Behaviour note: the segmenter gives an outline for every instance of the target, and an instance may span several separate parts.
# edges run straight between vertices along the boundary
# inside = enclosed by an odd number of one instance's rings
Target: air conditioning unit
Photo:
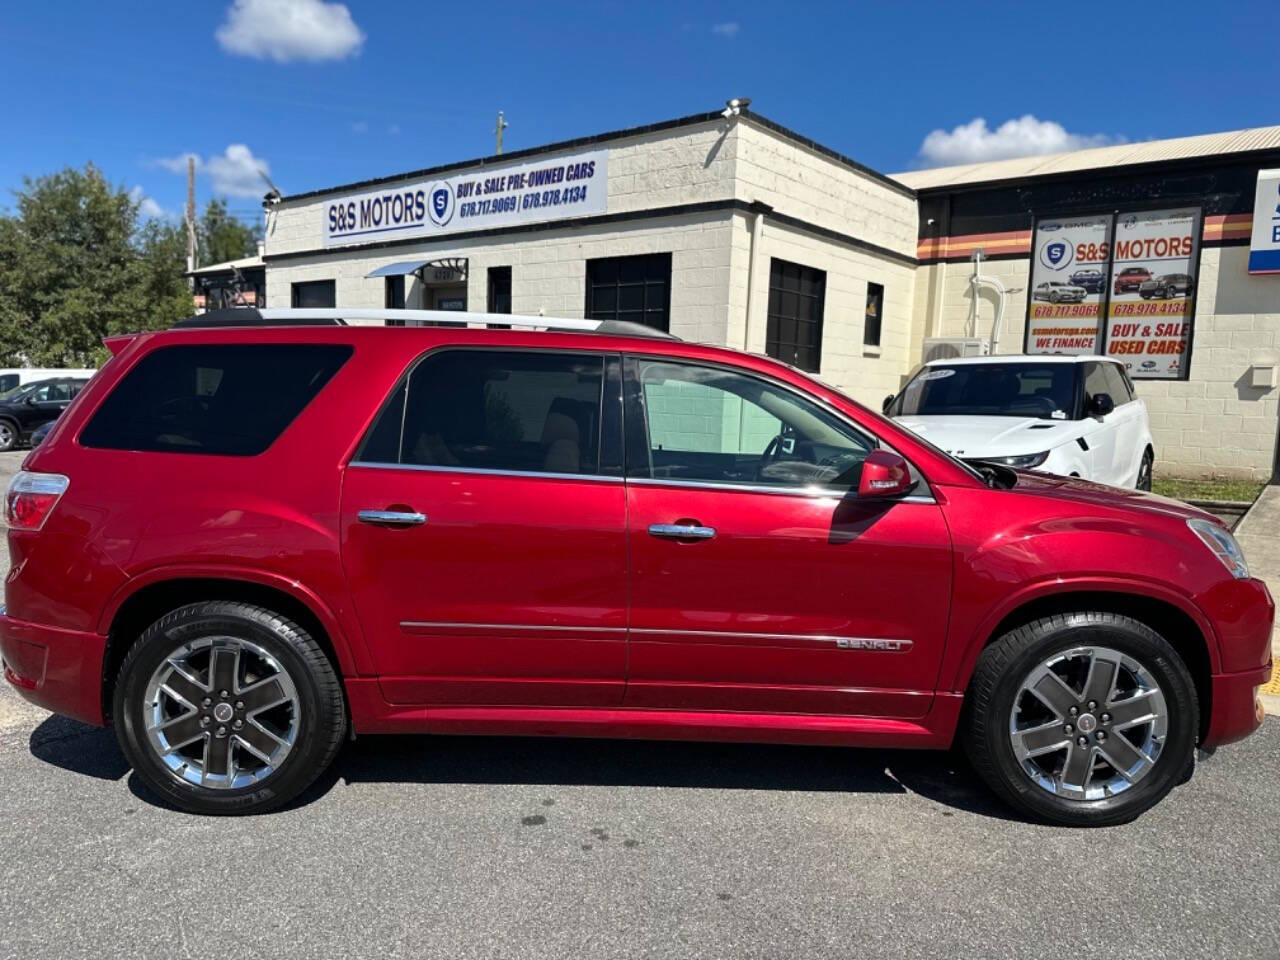
[[[926,338],[923,342],[923,362],[953,359],[961,357],[988,356],[992,350],[989,338],[938,337],[940,338]]]

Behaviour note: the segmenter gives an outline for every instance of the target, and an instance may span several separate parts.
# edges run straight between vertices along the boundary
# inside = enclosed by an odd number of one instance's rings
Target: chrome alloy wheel
[[[1148,670],[1128,656],[1108,647],[1079,647],[1054,655],[1031,671],[1014,698],[1009,727],[1013,752],[1023,770],[1040,789],[1065,799],[1090,801],[1108,798],[1130,788],[1153,770],[1166,740],[1169,720],[1165,697]]]
[[[300,724],[300,701],[294,683],[280,663],[263,648],[247,640],[225,636],[204,637],[183,645],[154,671],[145,690],[144,716],[147,738],[156,755],[174,776],[194,785],[217,789],[237,789],[261,782],[278,769],[293,748]]]

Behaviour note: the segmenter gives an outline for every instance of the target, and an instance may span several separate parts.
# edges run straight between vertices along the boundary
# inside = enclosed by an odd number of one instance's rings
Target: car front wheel
[[[980,776],[1009,804],[1044,821],[1069,826],[1104,826],[1128,822],[1158,803],[1191,769],[1198,726],[1198,705],[1193,682],[1185,665],[1167,641],[1142,622],[1110,612],[1084,611],[1042,618],[1012,630],[984,649],[971,682],[964,746]]]
[[[126,655],[114,690],[113,715],[121,748],[141,779],[160,796],[181,809],[206,814],[261,812],[283,805],[307,788],[330,764],[342,742],[346,727],[341,684],[325,652],[303,628],[269,610],[245,603],[218,601],[188,605],[168,614],[145,631]]]
[[[18,434],[17,429],[10,421],[4,420],[0,420],[0,452],[7,451],[15,447],[17,443]]]
[[[1148,449],[1144,454],[1140,465],[1136,483],[1137,490],[1150,492],[1152,488],[1153,468],[1154,460],[1153,453]]]

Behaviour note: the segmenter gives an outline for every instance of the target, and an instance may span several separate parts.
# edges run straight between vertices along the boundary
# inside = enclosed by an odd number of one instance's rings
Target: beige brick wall
[[[916,200],[895,191],[877,179],[853,169],[769,129],[744,122],[737,125],[736,173],[737,195],[744,200],[765,202],[784,214],[882,246],[912,258],[916,253],[918,213]]]
[[[1251,366],[1263,363],[1280,363],[1280,284],[1272,277],[1247,275],[1247,247],[1208,248],[1202,252],[1189,381],[1137,381],[1137,391],[1148,407],[1159,469],[1179,476],[1220,475],[1266,479],[1271,473],[1278,425],[1277,390],[1248,387]],[[972,302],[970,263],[922,266],[916,278],[916,325],[927,335],[964,336]],[[998,276],[1010,290],[998,353],[1020,353],[1023,347],[1029,265],[1027,258],[983,263],[983,274]],[[983,303],[978,335],[989,336],[993,308],[989,301]],[[913,361],[920,357],[920,347],[913,346]]]
[[[911,359],[909,352],[915,287],[914,268],[860,250],[825,240],[765,220],[758,251],[757,272],[753,279],[751,328],[747,348],[760,354],[765,351],[770,260],[775,257],[827,272],[820,377],[877,410],[885,395],[895,392]],[[866,295],[869,281],[885,286],[880,349],[863,347]],[[739,233],[744,235],[749,249],[749,218],[743,217]],[[735,286],[746,287],[745,272]],[[729,344],[741,348],[741,340]]]
[[[532,240],[528,234],[513,235],[509,241],[496,243],[491,239],[460,241],[443,239],[427,244],[372,251],[352,249],[286,261],[269,267],[267,298],[269,307],[288,307],[292,282],[335,278],[337,302],[346,307],[381,308],[384,301],[384,279],[366,277],[375,268],[419,256],[443,255],[469,257],[468,308],[483,311],[487,300],[487,271],[490,266],[511,266],[513,313],[581,318],[585,307],[585,266],[588,259],[662,252],[672,253],[671,332],[693,341],[723,344],[728,321],[732,222],[723,212],[585,227],[566,227],[539,233]],[[416,282],[407,291],[410,307],[418,304]]]

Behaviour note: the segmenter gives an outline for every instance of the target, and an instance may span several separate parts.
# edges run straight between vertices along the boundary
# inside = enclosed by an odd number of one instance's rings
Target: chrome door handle
[[[672,539],[697,539],[702,540],[715,538],[716,532],[714,527],[686,524],[665,524],[659,523],[650,525],[648,529],[649,534],[656,537]]]
[[[409,511],[371,510],[360,510],[357,515],[359,522],[385,526],[413,526],[425,524],[427,520],[427,515],[421,513]]]

